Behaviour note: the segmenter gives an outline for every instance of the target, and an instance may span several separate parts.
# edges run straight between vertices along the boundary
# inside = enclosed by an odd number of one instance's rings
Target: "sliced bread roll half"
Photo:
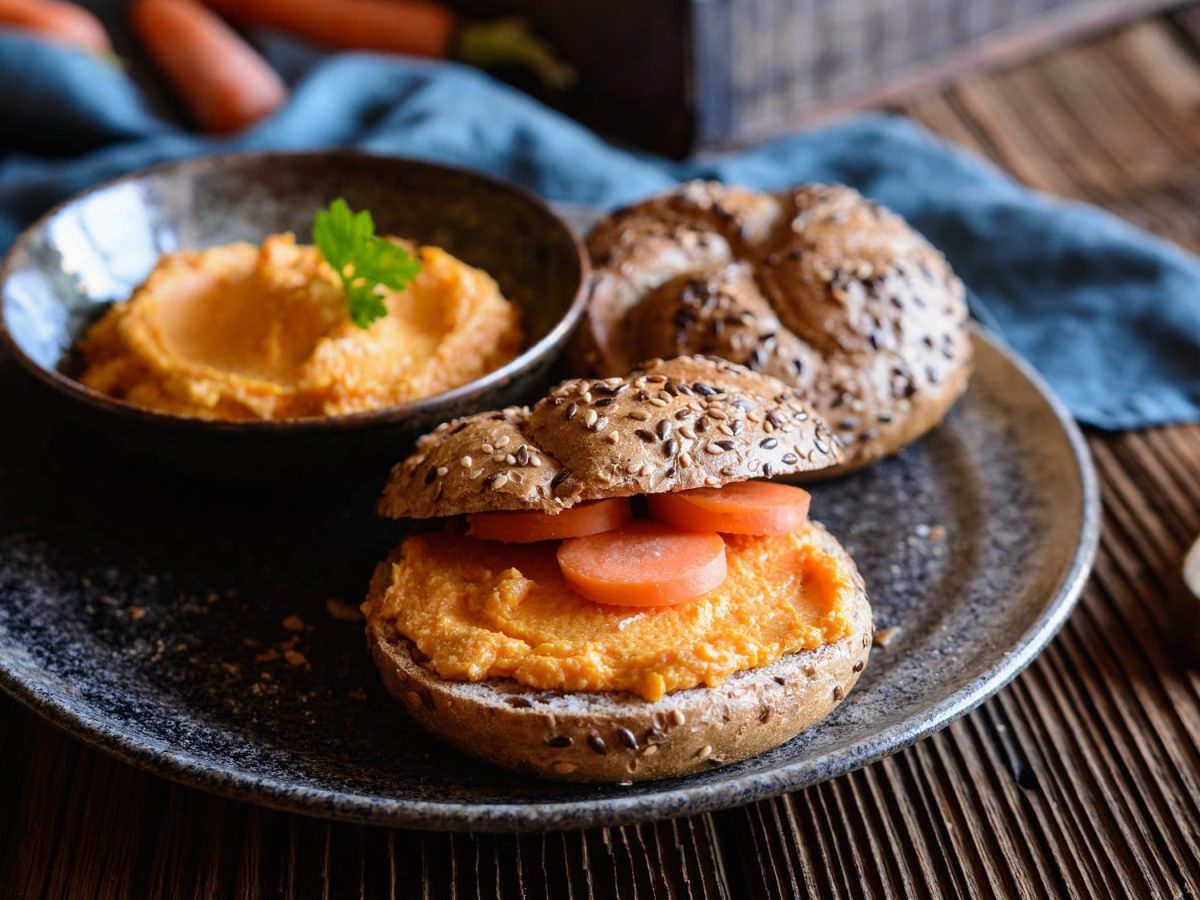
[[[716,358],[695,356],[645,362],[626,376],[565,381],[530,408],[515,407],[447,422],[419,440],[414,454],[394,467],[378,507],[381,516],[427,518],[493,510],[537,510],[554,513],[581,501],[687,489],[814,470],[834,465],[841,459],[838,444],[826,423],[798,398],[797,391],[778,380]]]
[[[866,665],[871,645],[871,611],[861,577],[854,571],[855,592],[851,633],[833,644],[786,655],[765,666],[739,671],[715,687],[697,687],[670,693],[654,703],[627,692],[538,692],[509,679],[474,682],[446,681],[423,666],[419,651],[386,621],[368,617],[367,641],[384,683],[418,724],[458,750],[500,766],[537,776],[577,781],[626,782],[672,777],[715,768],[754,756],[788,741],[827,716],[850,692]],[[377,567],[367,606],[375,606],[388,587],[392,560]],[[845,550],[821,528],[824,549],[853,569]]]

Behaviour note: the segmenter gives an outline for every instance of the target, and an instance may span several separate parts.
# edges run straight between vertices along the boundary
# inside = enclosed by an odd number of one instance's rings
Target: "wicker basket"
[[[637,144],[674,155],[739,145],[787,130],[803,122],[850,107],[879,104],[901,92],[944,79],[969,67],[1006,60],[1080,33],[1175,4],[1170,0],[611,0],[564,4],[561,0],[461,0],[465,10],[478,15],[521,14],[548,38],[581,75],[576,89],[556,102],[588,123]]]

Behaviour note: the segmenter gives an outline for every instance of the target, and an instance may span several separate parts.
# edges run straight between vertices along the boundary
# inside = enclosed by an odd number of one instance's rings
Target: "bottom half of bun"
[[[420,652],[386,620],[367,620],[367,642],[386,686],[419,725],[462,752],[500,766],[547,778],[597,782],[628,782],[686,775],[746,759],[782,744],[826,717],[852,690],[866,664],[871,645],[871,610],[861,579],[856,572],[851,634],[841,640],[810,650],[788,654],[765,666],[739,671],[715,687],[698,687],[672,692],[654,702],[626,692],[567,692],[534,690],[508,678],[469,683],[444,679],[422,665]],[[841,546],[826,534],[826,547],[852,565]]]

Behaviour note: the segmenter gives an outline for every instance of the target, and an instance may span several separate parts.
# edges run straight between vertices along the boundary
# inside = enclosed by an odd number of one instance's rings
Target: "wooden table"
[[[405,832],[329,823],[218,799],[140,773],[62,736],[7,700],[0,700],[0,898],[184,897],[567,897],[954,896],[1197,897],[1200,893],[1200,664],[1185,662],[1172,647],[1173,618],[1166,594],[1187,543],[1200,532],[1200,425],[1088,436],[1104,489],[1104,535],[1095,571],[1077,611],[1051,646],[1008,689],[936,736],[854,774],[786,797],[720,813],[627,828],[513,836]],[[1152,20],[996,74],[974,77],[946,91],[914,98],[902,110],[946,137],[990,158],[1034,187],[1099,204],[1200,252],[1200,7]]]

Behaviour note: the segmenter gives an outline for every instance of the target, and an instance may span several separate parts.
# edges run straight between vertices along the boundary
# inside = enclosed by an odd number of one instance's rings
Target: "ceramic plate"
[[[372,504],[384,472],[365,472],[360,482],[329,493],[298,484],[286,491],[224,489],[128,459],[40,416],[36,395],[8,365],[0,365],[0,415],[7,424],[0,450],[0,681],[15,697],[81,739],[158,774],[225,795],[300,812],[358,821],[430,828],[511,830],[619,823],[737,805],[830,778],[904,747],[972,708],[1012,678],[1051,637],[1073,607],[1098,541],[1096,483],[1079,433],[1034,374],[987,337],[977,334],[978,367],[969,391],[940,428],[899,456],[839,481],[815,485],[812,509],[848,547],[864,573],[880,628],[898,628],[887,648],[876,648],[859,685],[832,717],[812,731],[759,758],[691,777],[626,787],[553,784],[498,771],[454,753],[417,730],[383,689],[365,652],[361,623],[340,618],[362,598],[373,566],[397,539],[397,523],[375,520]]]

